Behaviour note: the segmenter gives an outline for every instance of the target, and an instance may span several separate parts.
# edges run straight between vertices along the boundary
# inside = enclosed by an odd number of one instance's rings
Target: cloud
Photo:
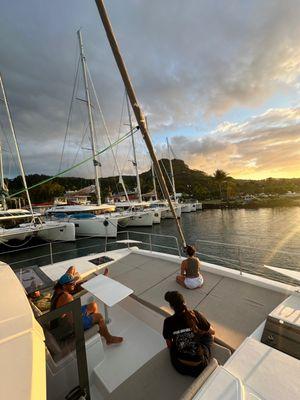
[[[248,2],[233,0],[226,2],[226,8],[222,2],[190,0],[187,4],[179,0],[152,1],[142,0],[112,0],[106,3],[119,44],[139,99],[148,116],[152,134],[185,128],[199,129],[204,118],[211,118],[242,107],[256,106],[262,104],[274,94],[297,90],[299,86],[300,53],[299,34],[300,1],[293,0],[283,1],[259,0]],[[0,69],[5,82],[26,171],[54,173],[59,163],[73,85],[75,67],[78,55],[76,30],[82,26],[86,53],[89,65],[111,135],[114,139],[118,136],[124,89],[93,0],[55,0],[45,3],[38,0],[31,0],[15,5],[12,1],[4,0],[1,5],[0,26]],[[218,126],[218,140],[209,136],[197,143],[198,154],[213,155],[213,149],[219,146],[218,154],[226,159],[229,149],[237,162],[241,146],[238,142],[244,138],[244,127],[238,123],[235,127]],[[68,166],[79,149],[85,130],[86,116],[84,106],[77,101],[73,111],[63,165]],[[129,142],[118,154],[125,171],[131,169],[125,161],[130,148]],[[111,173],[112,167],[111,156],[104,156],[103,168],[105,174]],[[100,149],[107,144],[103,134],[103,128],[99,123],[97,131]],[[268,115],[264,115],[256,124],[267,125],[267,119],[273,118],[271,110]],[[197,158],[193,145],[187,153],[187,160]],[[121,132],[126,132],[125,115],[121,124]],[[78,158],[86,156],[86,150],[80,150]],[[91,146],[86,137],[82,147]],[[255,121],[251,121],[252,128],[256,133]],[[221,130],[228,130],[228,138]],[[87,171],[82,169],[81,173],[87,176]],[[82,94],[82,77],[79,86]],[[277,131],[280,136],[281,125]]]
[[[300,108],[293,109],[271,109],[242,123],[222,123],[211,133],[199,139],[188,137],[173,138],[171,144],[177,157],[189,160],[189,165],[211,173],[218,168],[225,169],[232,177],[249,178],[265,178],[269,176],[278,177],[300,177]]]

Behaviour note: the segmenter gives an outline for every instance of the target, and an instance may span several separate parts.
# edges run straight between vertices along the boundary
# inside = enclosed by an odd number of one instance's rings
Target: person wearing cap
[[[98,310],[97,302],[93,302],[81,307],[82,319],[84,330],[90,329],[96,323],[99,327],[99,331],[100,335],[104,337],[108,345],[113,344],[121,343],[124,339],[122,337],[112,336],[108,330],[103,317]],[[65,274],[60,277],[57,283],[54,287],[54,291],[53,295],[51,299],[51,311],[63,306],[73,301],[74,299],[72,295],[74,292],[76,281],[76,277],[68,272],[70,268]],[[65,325],[66,321],[68,326],[72,325],[72,313],[62,315],[60,319],[54,321],[51,325],[52,329],[57,327],[59,323],[63,322]]]
[[[170,306],[174,311],[174,315],[168,317],[164,320],[163,331],[163,335],[170,350],[170,355],[172,364],[179,373],[196,377],[202,372],[209,363],[211,356],[210,349],[213,342],[214,329],[204,316],[196,310],[189,310],[186,305],[182,294],[176,291],[170,291],[165,294],[165,300],[169,302]]]

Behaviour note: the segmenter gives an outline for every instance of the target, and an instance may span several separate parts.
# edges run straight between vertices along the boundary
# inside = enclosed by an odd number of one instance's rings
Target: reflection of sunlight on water
[[[265,260],[264,258],[264,263],[267,264],[271,263],[271,262],[276,255],[278,251],[280,251],[299,231],[300,233],[300,224],[299,226],[300,218],[300,214],[299,211],[296,215],[292,228],[288,234],[280,240],[278,242],[269,255],[266,255]]]

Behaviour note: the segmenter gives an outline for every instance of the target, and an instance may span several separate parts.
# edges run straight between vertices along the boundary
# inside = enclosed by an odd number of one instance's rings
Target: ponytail
[[[185,304],[182,294],[176,291],[167,291],[164,297],[167,302],[169,302],[170,306],[174,309],[175,314],[182,314],[185,320],[188,327],[195,333],[199,332],[199,330],[197,324],[197,319],[193,311],[188,310],[188,309]]]

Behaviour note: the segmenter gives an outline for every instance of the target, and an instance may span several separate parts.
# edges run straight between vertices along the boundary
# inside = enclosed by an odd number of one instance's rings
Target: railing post
[[[127,242],[128,240],[127,244],[128,250],[130,246],[129,245],[129,231],[127,231]]]
[[[108,239],[107,241],[108,238],[106,234],[105,241],[105,254],[107,251],[107,245]]]
[[[52,242],[49,242],[50,252],[50,261],[53,266],[53,255],[52,246]]]
[[[181,258],[181,253],[178,241],[179,240],[175,237],[176,242],[177,246],[178,252],[179,257]]]
[[[240,275],[242,275],[242,260],[241,256],[240,247],[237,247],[238,255],[239,264],[240,268]]]
[[[152,253],[152,236],[153,235],[149,234],[149,240],[150,250]]]
[[[79,385],[83,392],[85,392],[85,400],[91,400],[90,394],[88,369],[86,351],[84,332],[82,321],[81,310],[81,301],[79,297],[73,301],[59,308],[47,313],[45,313],[37,318],[37,321],[43,326],[53,320],[61,317],[65,313],[72,313],[74,326],[75,340],[76,360],[78,377],[79,381]]]

